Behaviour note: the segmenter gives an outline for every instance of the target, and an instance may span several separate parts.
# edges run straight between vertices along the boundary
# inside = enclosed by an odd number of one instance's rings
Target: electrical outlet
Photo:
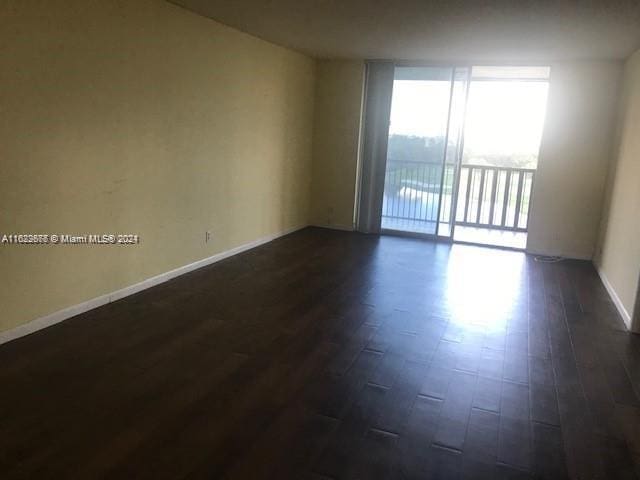
[[[208,231],[206,231],[205,234],[205,243],[207,243],[211,240],[212,236],[212,232]]]

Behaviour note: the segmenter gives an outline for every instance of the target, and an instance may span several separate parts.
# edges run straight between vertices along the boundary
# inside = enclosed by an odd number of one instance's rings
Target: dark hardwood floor
[[[227,478],[232,479],[564,479],[635,479],[640,470],[640,338],[627,332],[591,264],[570,260],[546,265],[520,253],[391,237],[378,237],[310,228],[0,347],[0,478],[65,479]]]

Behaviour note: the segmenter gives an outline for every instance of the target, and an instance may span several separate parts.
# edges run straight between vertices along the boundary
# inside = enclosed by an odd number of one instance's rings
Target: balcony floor
[[[431,221],[415,219],[405,219],[382,216],[381,229],[432,235],[436,234],[436,221]]]
[[[526,248],[527,236],[527,232],[517,232],[485,228],[481,228],[457,225],[455,229],[454,236],[454,241],[500,247],[524,250]],[[389,230],[421,234],[435,235],[436,231],[436,222],[416,219],[403,219],[383,216],[381,226],[383,230]],[[440,229],[440,234],[446,236],[449,231],[449,224],[441,224]]]
[[[501,230],[486,228],[480,228],[464,226],[456,226],[454,233],[454,241],[494,246],[524,250],[527,242],[527,232],[518,232]]]

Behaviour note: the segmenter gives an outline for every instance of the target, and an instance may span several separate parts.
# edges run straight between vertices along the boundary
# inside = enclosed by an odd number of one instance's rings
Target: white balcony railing
[[[389,219],[397,219],[436,223],[439,209],[441,223],[450,223],[455,209],[455,223],[459,225],[518,231],[527,231],[531,194],[536,170],[530,169],[488,166],[480,165],[461,165],[457,201],[454,207],[452,200],[456,179],[456,166],[448,163],[444,168],[441,163],[387,160],[382,216]],[[442,185],[442,201],[439,207],[439,200]]]

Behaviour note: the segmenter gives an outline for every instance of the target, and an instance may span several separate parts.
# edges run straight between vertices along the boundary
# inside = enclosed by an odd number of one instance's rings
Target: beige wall
[[[605,214],[602,221],[601,241],[596,263],[614,291],[630,318],[633,318],[640,273],[640,50],[626,62],[624,72],[618,122],[613,150],[613,158],[609,178],[609,188]],[[632,326],[637,332],[640,328],[637,321],[638,312],[635,312],[636,320]]]
[[[603,61],[567,63],[552,65],[547,113],[534,189],[527,249],[532,252],[580,258],[591,259],[594,254],[602,208],[604,188],[608,168],[618,86],[622,67],[621,63]]]
[[[314,140],[313,187],[312,202],[312,224],[352,229],[353,224],[354,207],[361,107],[364,82],[364,61],[327,60],[318,62],[317,77]]]
[[[311,59],[244,34],[160,0],[69,0],[62,3],[25,0],[0,3],[0,233],[139,233],[143,242],[137,246],[50,246],[0,245],[0,271],[4,279],[0,295],[0,331],[239,245],[308,223],[311,168],[315,62]],[[205,244],[205,230],[213,231],[213,240]]]

